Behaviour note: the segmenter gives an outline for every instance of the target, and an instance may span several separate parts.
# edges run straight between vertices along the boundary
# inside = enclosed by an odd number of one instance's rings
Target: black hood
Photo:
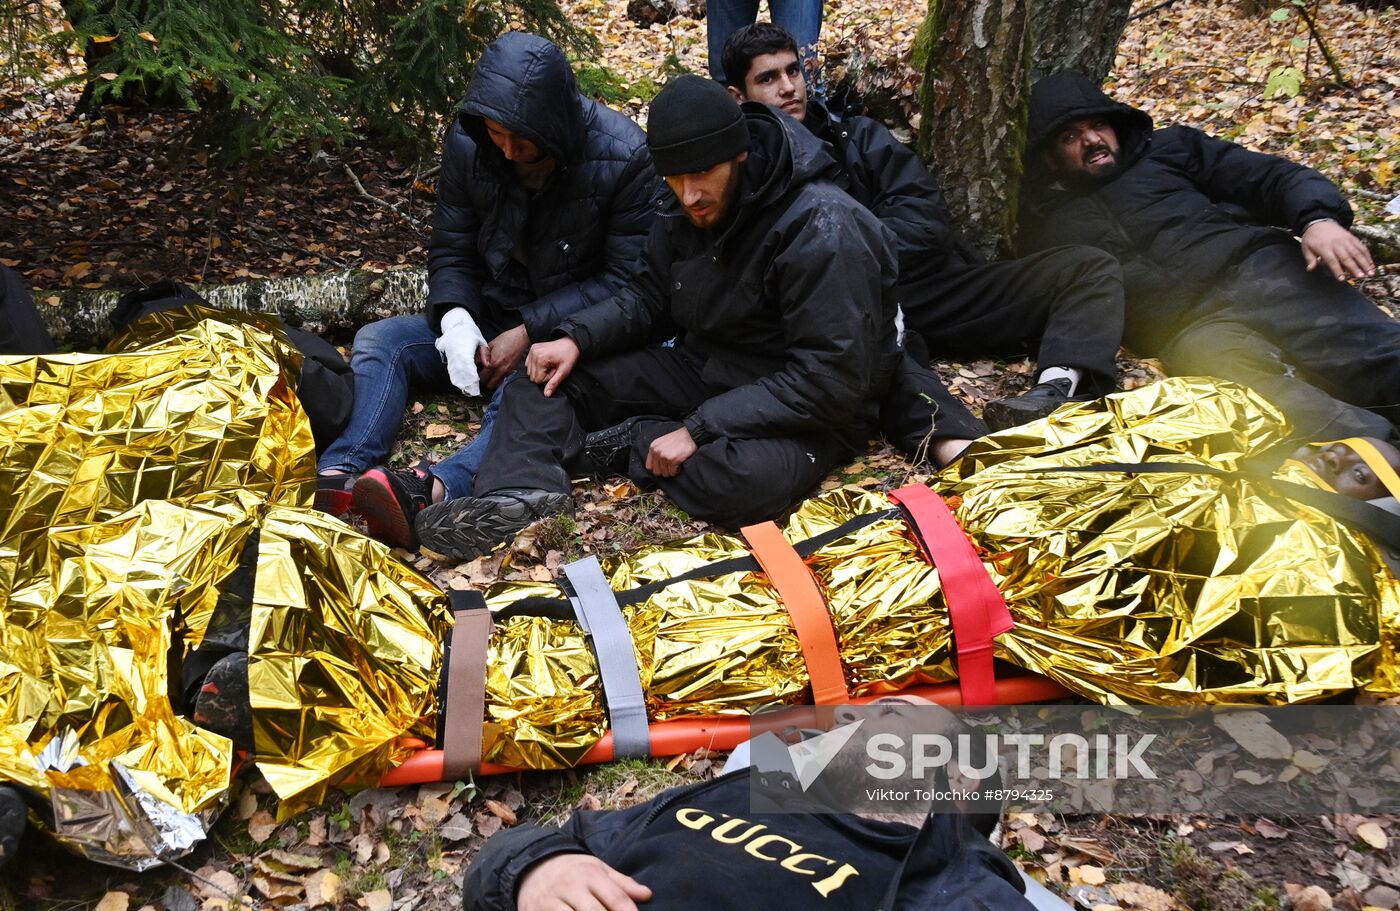
[[[568,165],[579,160],[586,140],[585,127],[574,75],[566,58],[560,49],[544,38],[519,32],[502,35],[485,50],[474,71],[467,95],[459,114],[463,127],[481,149],[489,151],[495,148],[487,135],[482,118],[488,118],[501,124],[514,133],[531,141],[557,161]]]
[[[1081,118],[1104,117],[1118,134],[1120,144],[1125,150],[1136,146],[1153,130],[1153,120],[1145,112],[1113,100],[1086,76],[1073,71],[1065,71],[1041,78],[1033,87],[1030,101],[1027,146],[1029,152],[1038,153],[1066,125]]]
[[[773,203],[794,187],[813,180],[824,179],[837,181],[840,169],[825,143],[797,121],[776,108],[756,102],[745,102],[742,108],[748,120],[750,135],[749,157],[745,163],[743,197],[742,204],[746,207]]]

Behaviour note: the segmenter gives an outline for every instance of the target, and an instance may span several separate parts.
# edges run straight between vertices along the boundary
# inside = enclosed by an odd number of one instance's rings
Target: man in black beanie
[[[739,106],[717,82],[684,75],[666,86],[651,106],[647,140],[656,170],[667,182],[681,211],[655,221],[639,272],[618,296],[565,319],[553,340],[533,345],[525,364],[531,381],[511,384],[472,496],[432,506],[420,513],[415,527],[424,547],[455,559],[469,559],[506,540],[541,515],[572,510],[570,478],[577,473],[624,472],[643,488],[659,488],[690,515],[730,527],[776,518],[869,440],[899,353],[894,319],[897,264],[880,222],[829,180],[836,166],[820,142],[795,122],[762,105]]]

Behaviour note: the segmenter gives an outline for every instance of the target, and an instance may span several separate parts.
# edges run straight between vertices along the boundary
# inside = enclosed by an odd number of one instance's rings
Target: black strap
[[[619,606],[629,606],[644,602],[653,595],[671,585],[681,582],[714,577],[739,572],[759,572],[761,567],[752,555],[722,560],[700,566],[674,577],[657,581],[616,593]],[[559,620],[574,619],[574,611],[569,599],[529,596],[503,608],[493,615],[499,623],[517,616],[536,616]],[[856,516],[837,527],[794,545],[794,549],[804,558],[846,535],[882,520],[903,517],[900,509],[892,508]],[[566,580],[558,580],[561,587],[568,591]]]

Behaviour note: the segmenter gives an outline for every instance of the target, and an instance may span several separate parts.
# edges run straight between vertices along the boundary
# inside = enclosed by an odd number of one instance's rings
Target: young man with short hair
[[[739,100],[759,101],[777,107],[801,122],[834,150],[848,192],[877,216],[895,236],[900,268],[899,299],[906,328],[918,334],[934,357],[976,357],[1036,354],[1039,364],[1038,383],[1028,394],[988,404],[984,415],[994,430],[1041,418],[1072,397],[1108,393],[1116,386],[1116,354],[1122,329],[1123,299],[1119,266],[1111,257],[1089,247],[1059,247],[1022,259],[987,263],[953,226],[937,185],[918,156],[876,121],[863,117],[837,117],[810,95],[791,34],[767,22],[737,31],[724,46],[723,65],[729,90]]]
[[[763,105],[742,109],[716,82],[685,75],[668,83],[652,104],[646,138],[656,167],[669,186],[678,210],[656,220],[638,275],[614,298],[563,320],[552,340],[535,344],[525,363],[531,381],[511,384],[472,496],[431,506],[418,515],[417,534],[427,548],[455,559],[473,558],[512,536],[540,515],[572,509],[570,478],[576,471],[621,470],[644,488],[658,488],[694,517],[732,527],[774,518],[813,488],[830,470],[864,447],[874,430],[879,405],[900,355],[895,336],[894,259],[880,223],[829,180],[835,167],[819,140]]]
[[[1344,279],[1372,276],[1375,267],[1365,246],[1347,230],[1353,213],[1337,188],[1318,171],[1180,126],[1156,129],[1149,114],[1113,100],[1082,74],[1064,72],[1041,78],[1032,91],[1023,193],[1023,240],[1034,248],[1073,241],[1098,247],[1122,261],[1127,294],[1126,344],[1138,354],[1160,357],[1172,373],[1212,375],[1251,386],[1287,415],[1299,438],[1310,440],[1362,436],[1396,439],[1400,412],[1400,325]]]

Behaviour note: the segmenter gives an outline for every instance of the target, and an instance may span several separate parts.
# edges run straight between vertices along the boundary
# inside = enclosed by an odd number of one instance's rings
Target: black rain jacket
[[[626,281],[640,255],[661,191],[641,129],[631,120],[579,94],[568,61],[557,47],[541,37],[509,32],[482,53],[465,100],[446,138],[430,241],[427,317],[436,332],[445,312],[458,306],[497,325],[524,324],[532,340],[547,339],[564,317],[611,297]],[[537,145],[557,162],[555,171],[541,189],[531,192],[515,179],[513,167],[487,135],[483,118],[490,118]]]
[[[854,448],[863,447],[876,424],[879,406],[898,356],[894,325],[897,269],[890,236],[877,219],[832,181],[838,169],[822,143],[794,120],[765,105],[744,104],[751,136],[737,214],[719,230],[698,229],[677,208],[654,223],[639,274],[616,298],[566,319],[559,332],[576,340],[585,358],[593,359],[678,337],[677,344],[705,359],[703,380],[728,390],[705,401],[684,422],[698,444],[717,438],[768,438],[817,432],[834,433]]]
[[[1129,311],[1159,304],[1164,306],[1203,294],[1252,253],[1271,244],[1289,243],[1313,220],[1329,217],[1348,227],[1352,211],[1336,187],[1318,171],[1180,126],[1155,130],[1148,114],[1112,100],[1085,76],[1065,71],[1042,79],[1032,91],[1023,197],[1022,244],[1033,250],[1073,243],[1095,246],[1116,256],[1122,263]],[[1096,185],[1073,185],[1056,179],[1041,160],[1041,152],[1064,126],[1079,118],[1103,116],[1118,133],[1122,166],[1115,177]]]
[[[830,144],[843,173],[845,189],[895,234],[901,286],[912,286],[921,278],[959,266],[979,264],[984,261],[977,249],[955,228],[936,179],[914,151],[896,139],[888,128],[867,116],[837,117],[818,101],[810,98],[803,124],[819,138]]]
[[[842,814],[753,812],[749,769],[738,770],[709,782],[678,788],[625,810],[578,812],[559,830],[526,825],[498,833],[485,844],[469,869],[463,888],[465,911],[515,911],[518,886],[524,874],[539,861],[563,854],[590,854],[652,889],[653,899],[639,907],[683,911],[714,911],[719,908],[758,908],[767,911],[804,911],[815,908],[854,908],[875,911],[1031,911],[1014,864],[958,815],[932,815],[921,829]]]

